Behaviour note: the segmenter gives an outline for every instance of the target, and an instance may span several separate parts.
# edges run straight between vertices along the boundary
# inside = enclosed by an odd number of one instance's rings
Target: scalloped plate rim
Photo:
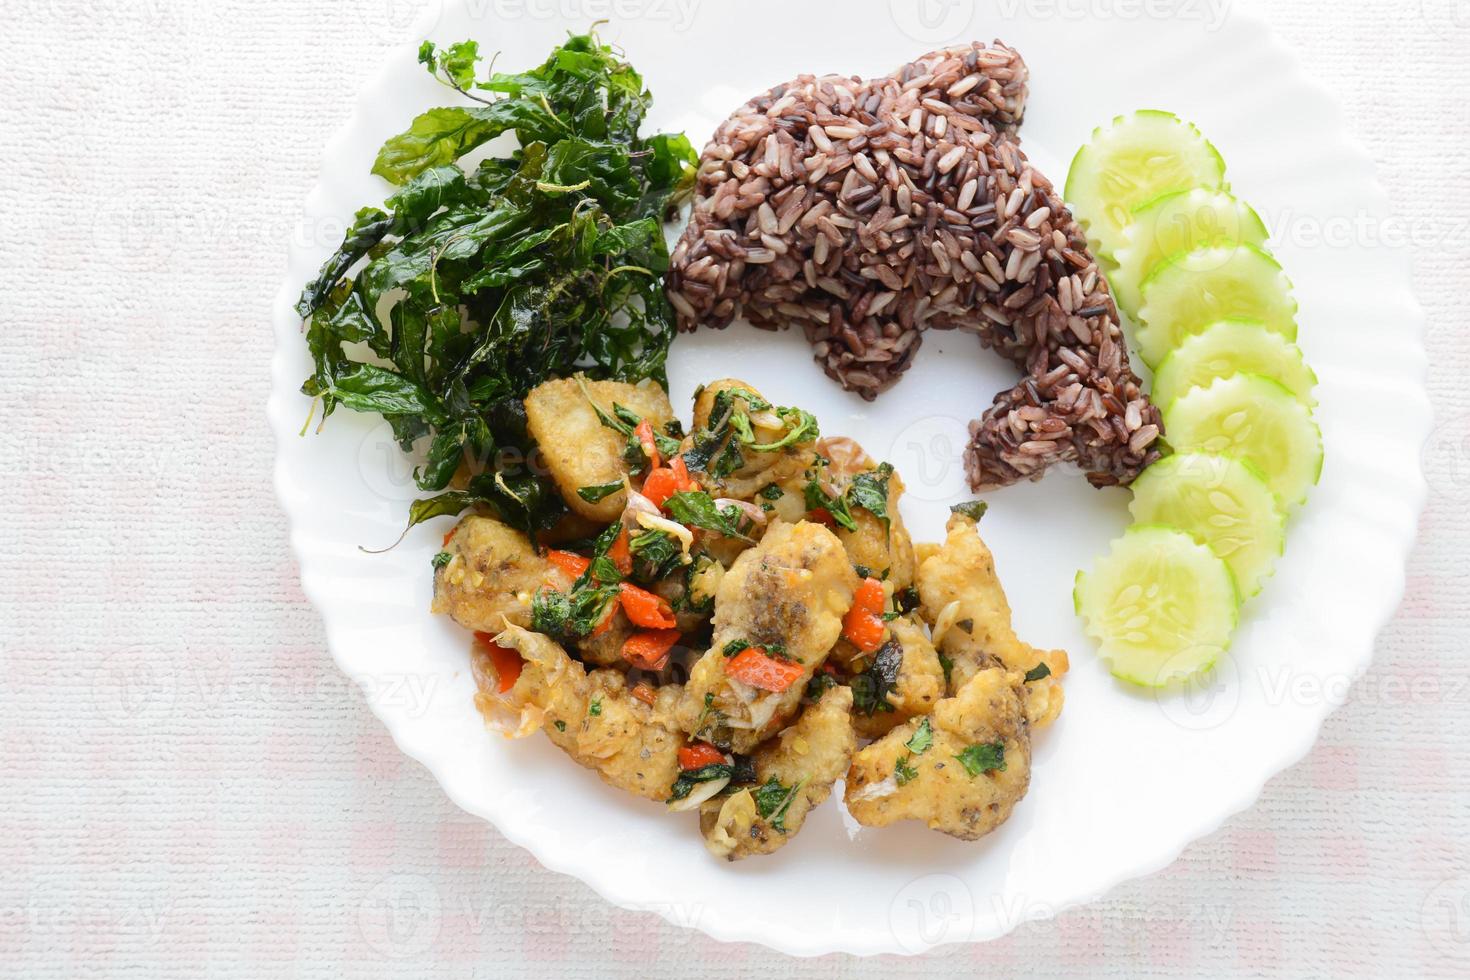
[[[277,449],[272,480],[290,528],[290,548],[301,570],[303,590],[323,620],[328,646],[339,668],[361,686],[364,675],[335,640],[329,600],[313,579],[314,559],[293,506],[295,488],[290,487],[284,449],[298,434],[288,404],[299,395],[288,371],[294,344],[301,343],[292,306],[314,264],[303,245],[292,243],[285,277],[275,300],[275,346],[272,358],[272,387],[267,410]],[[1350,669],[1355,682],[1370,666],[1377,637],[1393,616],[1404,594],[1407,559],[1417,535],[1414,529],[1428,494],[1422,471],[1423,444],[1432,423],[1432,412],[1424,390],[1428,361],[1423,349],[1424,313],[1413,293],[1406,258],[1393,262],[1391,271],[1405,290],[1403,340],[1413,345],[1412,373],[1394,393],[1406,397],[1404,418],[1419,439],[1415,471],[1394,475],[1395,490],[1412,529],[1395,543],[1396,571],[1371,634],[1364,639]],[[1041,914],[1019,916],[991,934],[950,936],[933,946],[996,939],[1020,924],[1098,900],[1124,882],[1149,875],[1173,863],[1189,844],[1215,831],[1231,817],[1253,805],[1269,779],[1302,760],[1314,746],[1324,721],[1339,706],[1325,699],[1311,709],[1316,715],[1296,740],[1284,746],[1256,778],[1246,781],[1222,811],[1201,819],[1132,865],[1109,876],[1095,887],[1047,906]],[[405,744],[404,731],[390,711],[369,697],[369,707],[384,724],[400,750],[426,767],[457,806],[494,824],[512,842],[527,849],[547,868],[579,878],[607,901],[624,908],[649,911],[648,898],[571,862],[511,820],[499,819],[493,808],[472,797],[446,775],[443,756]],[[798,935],[749,918],[727,923],[701,921],[697,927],[718,941],[759,943],[793,955],[811,956],[840,951],[865,956],[888,953],[911,954],[888,936],[864,936],[838,930],[820,937]],[[331,163],[369,112],[369,96],[388,84],[398,70],[397,59],[417,46],[405,44],[389,56],[362,87],[349,118],[328,138],[323,155],[322,174],[308,197],[304,211],[309,216],[323,195]],[[1372,163],[1361,142],[1348,133],[1337,98],[1303,72],[1298,61],[1257,15],[1237,9],[1231,15],[1234,24],[1248,24],[1263,32],[1268,44],[1289,59],[1294,82],[1333,106],[1336,149],[1345,158]],[[1368,182],[1374,200],[1386,206],[1388,197],[1375,172]],[[410,36],[423,37],[438,20],[433,12],[425,15]],[[673,924],[682,925],[672,913],[654,905],[651,910]]]

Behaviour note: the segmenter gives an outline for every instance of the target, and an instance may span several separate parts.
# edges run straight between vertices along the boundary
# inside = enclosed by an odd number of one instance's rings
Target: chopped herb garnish
[[[622,405],[615,402],[611,414],[597,403],[590,393],[583,375],[579,373],[576,377],[584,396],[604,427],[612,429],[627,438],[623,457],[630,467],[636,470],[642,469],[648,459],[642,443],[635,431],[642,420],[642,416]],[[679,440],[655,431],[654,436],[655,447],[660,454],[671,455],[678,452]],[[614,489],[620,488],[622,484],[615,484]]]
[[[554,725],[559,732],[566,732],[566,722],[562,720],[555,720]]]
[[[741,469],[745,464],[745,459],[736,440],[732,439],[725,444],[724,448],[713,460],[709,468],[709,473],[716,478],[723,478]]]
[[[751,645],[748,641],[741,639],[735,639],[726,643],[723,648],[722,652],[725,657],[731,657],[751,647]]]
[[[808,481],[804,487],[804,500],[808,511],[822,509],[827,511],[838,525],[850,531],[857,531],[857,524],[851,514],[845,494],[833,497],[822,486],[822,477],[828,463],[823,457],[818,457],[816,466],[807,472]]]
[[[714,697],[713,692],[707,692],[704,697],[702,710],[696,721],[695,730],[696,736],[703,736],[710,730],[708,720],[713,714],[715,723],[714,727],[718,728],[725,718],[724,714],[713,707]]]
[[[448,551],[440,551],[432,558],[432,566],[436,569],[440,569],[444,567],[451,561],[453,556]]]
[[[743,785],[754,783],[757,778],[753,758],[748,755],[733,754],[733,760],[731,779],[731,783]]]
[[[918,776],[918,771],[908,764],[912,756],[906,755],[897,761],[895,765],[894,775],[895,781],[898,786],[903,786]]]
[[[714,559],[703,553],[694,556],[691,562],[685,566],[685,573],[683,594],[676,599],[673,604],[676,610],[681,610],[700,613],[712,612],[714,601],[713,591],[702,589],[696,590],[695,583],[701,581],[711,566],[717,564]]]
[[[846,497],[851,506],[860,507],[867,510],[883,523],[885,530],[890,529],[891,519],[888,509],[889,480],[894,470],[891,464],[885,462],[874,470],[858,474],[852,480],[846,492]]]
[[[616,542],[623,528],[620,522],[615,522],[602,530],[592,542],[591,547],[592,553],[599,556],[608,554]]]
[[[532,601],[531,629],[561,639],[575,639],[587,636],[602,622],[619,593],[615,584],[575,588],[566,592],[544,589],[537,592]]]
[[[759,815],[766,820],[777,832],[786,833],[784,818],[797,793],[806,781],[805,776],[789,789],[774,776],[752,793]]]
[[[662,579],[679,565],[682,559],[682,549],[680,543],[671,535],[661,530],[646,530],[629,537],[629,550],[634,560],[633,577],[642,582],[649,583]]]
[[[602,705],[601,696],[592,699],[589,705],[588,712],[589,716],[600,716],[602,711]]]
[[[912,586],[896,591],[894,598],[894,604],[898,612],[905,614],[912,612],[920,606],[921,600],[918,589]]]
[[[787,425],[787,432],[775,442],[749,445],[750,450],[765,453],[777,451],[792,445],[817,439],[820,433],[816,418],[810,413],[802,409],[782,407],[776,410],[776,415]],[[743,441],[749,442],[754,436],[747,434]]]
[[[1051,675],[1051,671],[1047,663],[1042,661],[1025,673],[1024,680],[1028,682],[1038,681]]]
[[[720,508],[706,491],[682,491],[672,495],[665,504],[673,519],[680,524],[712,531],[728,537],[745,538],[740,529],[744,516],[740,510],[732,505]]]
[[[941,651],[936,651],[937,655],[945,680],[946,686],[950,686],[954,661]]]
[[[587,572],[597,583],[604,585],[616,584],[624,578],[613,560],[605,555],[600,555],[592,559]]]
[[[729,777],[733,776],[733,766],[722,763],[711,763],[698,769],[681,772],[671,786],[670,796],[666,802],[673,802],[686,798],[698,783]]]
[[[966,517],[978,523],[986,512],[988,505],[985,501],[975,500],[954,505],[950,509],[952,513],[956,513]]]
[[[778,484],[772,483],[767,485],[760,490],[758,495],[765,500],[772,502],[778,501],[783,498],[785,491]]]
[[[623,489],[623,484],[619,482],[611,482],[609,483],[579,487],[577,493],[580,498],[589,503],[597,503]]]
[[[971,745],[954,757],[961,762],[972,778],[986,772],[1005,771],[1004,746],[1003,740],[990,743],[979,743]]]
[[[811,702],[819,701],[829,689],[838,685],[838,680],[831,674],[824,671],[817,671],[808,684],[804,696]]]
[[[925,716],[921,721],[920,725],[906,745],[910,752],[916,755],[922,754],[930,748],[933,740],[933,736],[929,718]]]
[[[863,672],[852,679],[851,686],[853,691],[854,709],[870,717],[880,711],[894,711],[893,705],[887,700],[887,694],[895,689],[904,653],[901,646],[896,640],[890,639],[879,648],[872,663]]]

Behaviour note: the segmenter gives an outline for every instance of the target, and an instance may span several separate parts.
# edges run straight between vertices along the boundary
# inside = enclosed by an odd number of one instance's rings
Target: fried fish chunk
[[[853,440],[843,437],[820,439],[816,451],[831,462],[827,474],[837,495],[845,495],[856,477],[863,475],[870,481],[886,487],[886,522],[863,506],[852,506],[850,510],[856,530],[838,526],[835,530],[855,565],[868,569],[872,575],[881,576],[892,592],[907,589],[913,584],[916,568],[915,550],[898,506],[905,490],[900,474],[888,467],[885,476],[880,476],[880,467]]]
[[[679,724],[688,735],[746,754],[783,726],[798,709],[806,684],[836,643],[858,582],[839,541],[827,528],[807,522],[792,525],[776,521],[756,546],[742,553],[721,579],[716,594],[711,647],[694,666],[678,707]],[[734,660],[725,653],[732,643],[785,652],[784,656],[800,667],[800,675],[781,692],[762,690],[729,677],[725,667]]]
[[[1048,675],[1027,684],[1028,716],[1036,727],[1049,723],[1061,712],[1063,697],[1060,678],[1068,670],[1068,655],[1062,650],[1041,651],[1018,639],[1012,627],[1012,613],[996,573],[992,554],[979,535],[974,520],[957,512],[948,519],[946,541],[931,552],[928,548],[917,574],[922,616],[933,626],[938,651],[951,661],[949,691],[956,692],[979,671],[997,664],[1026,674],[1046,664]]]
[[[606,525],[616,519],[626,506],[626,490],[620,490],[592,503],[578,495],[579,488],[623,482],[632,470],[624,457],[628,439],[613,428],[603,425],[588,395],[610,416],[618,404],[646,419],[660,434],[674,415],[665,389],[650,380],[636,385],[613,381],[582,381],[572,378],[549,381],[538,386],[525,397],[528,431],[539,447],[543,460],[564,501],[577,514]]]
[[[931,715],[913,719],[857,752],[846,779],[845,802],[852,817],[866,826],[884,826],[907,819],[921,820],[930,828],[967,841],[981,838],[1005,821],[1028,788],[1030,771],[1030,737],[1023,699],[1023,675],[994,666],[974,674],[954,697],[941,700]]]
[[[849,662],[862,671],[853,681],[862,689],[864,695],[854,709],[854,722],[861,738],[877,738],[911,718],[930,713],[946,693],[945,676],[938,655],[923,626],[912,617],[903,615],[888,624],[891,632],[889,640],[874,654]],[[851,646],[844,642],[839,648]]]
[[[754,786],[704,802],[700,808],[700,829],[710,853],[731,861],[772,852],[785,845],[801,828],[809,812],[827,799],[836,780],[846,771],[857,745],[850,714],[851,690],[840,686],[828,689],[816,704],[806,709],[795,723],[759,748],[752,757],[756,777]]]
[[[518,652],[524,661],[521,671],[509,691],[498,695],[495,671],[482,660],[475,665],[481,688],[475,702],[493,728],[523,736],[538,727],[577,763],[598,773],[607,784],[655,801],[665,801],[679,770],[677,752],[686,743],[672,716],[680,691],[678,684],[658,687],[652,705],[632,696],[624,676],[616,670],[587,670],[547,636],[511,625],[495,636],[495,643]],[[507,712],[520,716],[508,724],[503,720]]]
[[[551,573],[550,565],[535,550],[525,534],[489,517],[469,515],[459,522],[442,550],[450,555],[449,560],[435,571],[432,612],[448,615],[461,626],[474,631],[498,632],[506,621],[518,626],[529,626],[532,598]]]
[[[779,444],[791,431],[791,421],[778,416],[775,410],[755,387],[739,379],[727,378],[705,385],[696,396],[692,433],[685,443],[685,449],[699,447],[710,431],[725,432],[730,429],[730,416],[737,412],[744,414],[750,425],[750,444],[736,440],[739,466],[721,476],[705,471],[698,474],[699,481],[713,496],[752,501],[763,487],[798,474],[805,468],[811,456],[815,435],[770,451],[760,451],[751,447]],[[734,435],[727,435],[718,442],[722,450],[727,447]],[[715,460],[722,459],[722,451],[712,453]]]

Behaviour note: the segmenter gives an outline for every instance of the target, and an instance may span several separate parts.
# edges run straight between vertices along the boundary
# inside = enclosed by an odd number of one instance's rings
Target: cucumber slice
[[[1171,256],[1188,252],[1205,244],[1234,243],[1264,245],[1269,235],[1264,223],[1252,208],[1226,191],[1214,191],[1197,188],[1165,195],[1133,209],[1130,224],[1122,230],[1122,244],[1114,253],[1118,268],[1107,276],[1119,305],[1129,316],[1136,316],[1141,300],[1140,289],[1143,282],[1154,269]]]
[[[1286,507],[1304,502],[1310,487],[1318,481],[1323,460],[1321,434],[1308,409],[1280,383],[1257,375],[1241,374],[1215,381],[1207,388],[1196,388],[1176,400],[1163,414],[1168,443],[1177,452],[1198,451],[1241,458],[1255,466],[1264,476],[1273,493]]]
[[[1180,453],[1159,460],[1146,469],[1132,484],[1131,514],[1137,523],[1171,525],[1191,534],[1226,563],[1243,599],[1259,593],[1263,579],[1270,574],[1275,560],[1283,553],[1285,538],[1285,516],[1263,476],[1249,463],[1229,457],[1198,453]]]
[[[1192,126],[1169,112],[1145,110],[1115,118],[1108,127],[1095,129],[1090,142],[1079,149],[1071,165],[1063,194],[1087,232],[1094,252],[1110,260],[1121,241],[1121,229],[1131,221],[1131,211],[1136,206],[1164,194],[1198,187],[1224,189],[1225,165],[1217,150]]]
[[[1309,408],[1315,407],[1316,401],[1312,395],[1317,379],[1297,346],[1258,323],[1247,321],[1222,321],[1197,334],[1185,338],[1178,347],[1164,358],[1156,370],[1152,392],[1155,403],[1164,408],[1195,387],[1208,387],[1213,380],[1239,373],[1256,374],[1279,382]]]
[[[1207,670],[1227,647],[1238,616],[1238,598],[1227,564],[1185,532],[1168,526],[1138,525],[1113,542],[1110,552],[1098,559],[1090,573],[1078,572],[1073,602],[1084,621],[1085,631],[1099,642],[1099,652],[1117,678],[1148,687],[1159,687]]]
[[[1296,337],[1295,315],[1298,310],[1290,282],[1277,260],[1255,245],[1244,244],[1205,246],[1166,260],[1143,282],[1139,316],[1140,326],[1134,335],[1140,354],[1152,369],[1185,338],[1221,320],[1237,319],[1254,320],[1292,342]]]

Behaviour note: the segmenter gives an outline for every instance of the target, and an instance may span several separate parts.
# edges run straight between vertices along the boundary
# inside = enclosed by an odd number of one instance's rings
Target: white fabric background
[[[1269,783],[1261,800],[1160,875],[1123,886],[1106,900],[987,945],[952,947],[924,959],[790,961],[755,946],[724,947],[651,916],[612,910],[577,881],[553,874],[451,805],[424,771],[402,757],[327,657],[318,620],[301,595],[270,485],[271,441],[264,421],[271,309],[287,242],[328,135],[347,118],[354,92],[421,6],[410,0],[3,0],[0,4],[0,500],[0,973],[18,976],[402,976],[440,970],[458,976],[908,975],[934,971],[1030,976],[1464,976],[1470,973],[1470,678],[1465,657],[1470,595],[1463,555],[1470,538],[1470,345],[1464,338],[1470,259],[1470,1],[1277,0],[1264,12],[1316,76],[1339,94],[1398,206],[1426,308],[1437,431],[1426,456],[1432,491],[1403,609],[1380,640],[1375,669],[1349,693],[1308,760]],[[415,899],[418,917],[385,922],[385,899]]]

